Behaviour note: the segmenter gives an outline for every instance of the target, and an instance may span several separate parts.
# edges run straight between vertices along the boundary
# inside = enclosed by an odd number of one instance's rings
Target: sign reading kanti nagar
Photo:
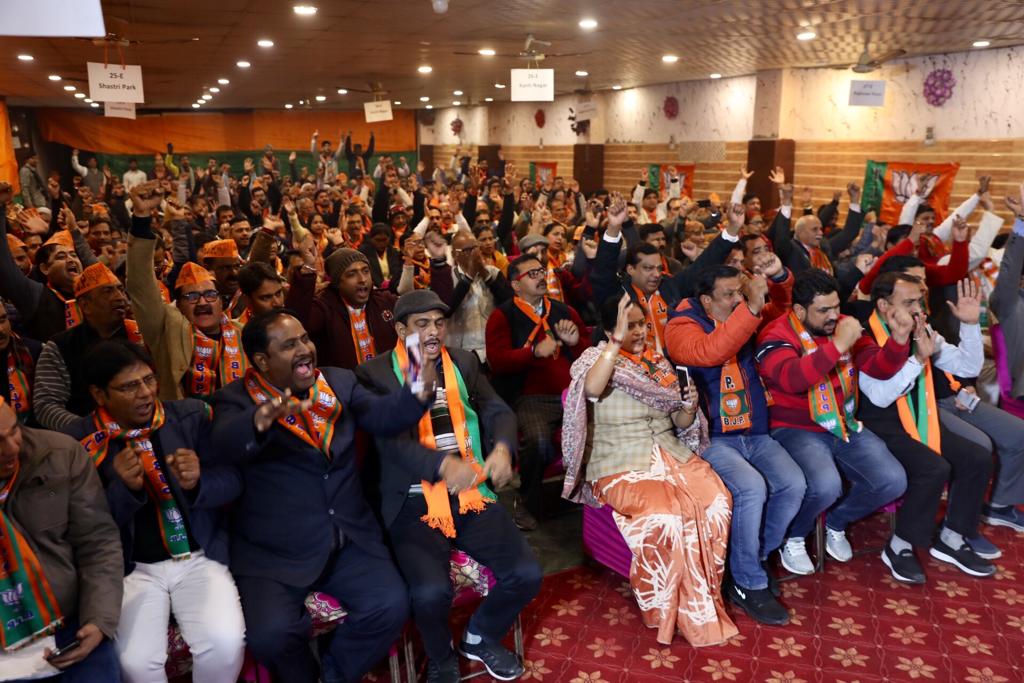
[[[127,102],[140,104],[145,102],[143,88],[141,67],[137,65],[106,64],[87,62],[90,98],[97,102]]]

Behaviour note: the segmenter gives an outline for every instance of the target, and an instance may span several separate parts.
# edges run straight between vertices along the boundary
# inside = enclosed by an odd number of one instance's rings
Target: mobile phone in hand
[[[63,656],[68,653],[79,647],[81,643],[77,638],[66,645],[52,651],[47,655],[46,659],[50,661]]]
[[[409,366],[406,372],[406,380],[414,394],[422,391],[424,387],[421,370],[422,370],[422,357],[420,345],[420,337],[417,331],[406,337],[404,341],[409,362]]]

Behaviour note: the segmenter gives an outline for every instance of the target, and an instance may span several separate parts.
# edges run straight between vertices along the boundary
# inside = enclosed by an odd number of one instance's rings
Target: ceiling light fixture
[[[622,86],[620,85],[613,85],[611,89],[617,91],[622,89]]]
[[[488,48],[483,48],[479,50],[478,49],[478,53],[483,56],[492,57],[490,56],[495,56],[496,52],[494,49]]]
[[[94,108],[98,108],[100,103],[92,102],[90,104],[90,107]]]
[[[453,93],[453,95],[457,96],[461,96],[464,94],[462,90],[454,90]]]
[[[244,60],[240,60],[236,62],[236,66],[240,68],[249,68],[251,67],[251,63],[247,61]]]
[[[77,99],[82,99],[86,98],[86,97],[85,93],[80,92],[76,92],[73,96]]]
[[[418,72],[422,74],[427,74],[432,72],[432,67],[428,65],[422,65],[417,68]]]
[[[717,72],[709,75],[709,78],[714,79],[720,79],[722,78],[722,74]]]
[[[426,104],[426,109],[428,110],[432,110],[434,108],[433,105],[428,104],[427,106]]]
[[[257,45],[262,48],[270,48],[274,47],[274,41],[267,39],[262,39],[257,41]]]
[[[305,101],[301,99],[298,102],[299,105],[304,105],[305,103]]]
[[[460,106],[462,101],[456,100],[452,102],[453,107],[454,106]]]
[[[679,57],[676,55],[670,54],[662,55],[662,61],[669,64],[678,62]]]
[[[501,83],[495,83],[495,85],[494,87],[498,89],[502,89],[506,88],[506,85]]]
[[[68,92],[73,92],[77,90],[76,86],[70,85],[64,85],[63,89]]]
[[[434,12],[438,14],[443,14],[447,12],[448,8],[448,0],[431,0],[432,7]]]
[[[220,92],[220,88],[216,87],[211,87],[210,89],[209,87],[209,92],[214,93],[218,93]]]
[[[796,39],[802,41],[807,41],[812,40],[816,38],[816,32],[812,30],[808,29],[797,34]]]
[[[54,74],[52,74],[47,77],[51,81],[58,81],[63,80],[61,76]]]
[[[327,99],[325,95],[316,95],[315,98],[317,102],[323,102]]]
[[[419,98],[421,102],[427,102],[430,100],[429,96],[422,96]]]
[[[33,56],[29,54],[20,54],[17,56],[18,60],[27,62],[35,60]]]
[[[588,72],[584,70],[577,70],[574,74],[578,77],[585,77],[589,75],[589,72]]]
[[[401,101],[396,101],[398,100],[392,102],[394,106],[399,106],[402,104]]]
[[[227,85],[230,83],[229,79],[224,78],[220,78],[219,80],[218,78],[218,83],[222,85]]]
[[[591,18],[583,18],[578,23],[579,27],[585,30],[592,30],[598,27],[598,23],[595,19]]]
[[[343,88],[341,88],[336,91],[340,95],[346,95],[348,94],[348,90]]]
[[[93,100],[89,98],[85,98],[84,101],[86,103],[90,103],[90,105],[93,101]]]
[[[314,15],[318,12],[318,8],[314,6],[304,5],[294,5],[293,8],[294,13],[301,16],[310,16]]]
[[[294,106],[290,103],[285,104],[285,106],[286,109],[292,109],[293,107]]]
[[[197,103],[192,103],[191,107],[194,109],[196,109],[200,108],[201,105]]]
[[[200,99],[205,100],[203,101],[208,101],[213,99],[213,96],[210,94],[203,94]]]
[[[494,100],[494,98],[490,97],[485,97],[484,100],[486,102],[493,102]]]
[[[972,43],[972,47],[977,48],[982,48],[989,47],[992,43],[988,40],[977,40]]]

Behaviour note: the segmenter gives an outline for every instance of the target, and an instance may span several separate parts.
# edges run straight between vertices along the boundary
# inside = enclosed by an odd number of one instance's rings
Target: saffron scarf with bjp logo
[[[487,486],[483,468],[483,459],[479,452],[482,447],[478,416],[469,401],[468,393],[461,373],[452,360],[446,348],[441,348],[441,361],[446,403],[461,457],[477,474],[477,485],[459,493],[459,513],[481,512],[487,504],[496,500],[496,496]],[[455,538],[456,534],[447,485],[442,479],[436,483],[421,481],[427,512],[421,519],[431,528],[437,529],[448,538]],[[409,361],[404,344],[400,342],[395,346],[392,356],[392,368],[400,384],[405,384]],[[431,410],[425,413],[418,425],[420,443],[427,448],[436,449]]]
[[[310,390],[309,399],[313,405],[307,410],[300,413],[279,418],[277,423],[301,440],[312,447],[321,451],[327,459],[331,459],[330,448],[337,422],[340,418],[343,410],[342,405],[321,372],[316,370],[316,379]],[[251,368],[246,371],[244,384],[248,394],[257,406],[275,399],[285,400],[284,394],[271,384],[259,373]],[[299,403],[298,398],[291,396],[286,401]]]
[[[855,417],[857,409],[857,373],[852,358],[852,353],[849,351],[840,357],[837,373],[844,396],[844,403],[840,405],[831,380],[831,373],[808,390],[809,407],[812,420],[821,427],[843,441],[849,441],[849,433],[859,433],[863,426]],[[799,338],[804,354],[812,353],[818,348],[811,335],[791,310],[788,315],[788,321]]]

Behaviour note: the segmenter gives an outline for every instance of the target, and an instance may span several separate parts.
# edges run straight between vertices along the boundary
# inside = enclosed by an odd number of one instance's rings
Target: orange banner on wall
[[[172,143],[178,153],[257,150],[269,143],[279,150],[308,150],[312,133],[318,128],[321,140],[330,140],[336,149],[339,144],[338,136],[352,132],[354,142],[367,146],[371,130],[374,134],[378,151],[405,151],[416,149],[416,125],[414,111],[395,109],[393,121],[366,124],[363,111],[259,111],[236,113],[193,113],[141,114],[134,120],[98,116],[91,112],[67,109],[37,109],[36,122],[44,139],[80,149],[113,154],[152,154],[165,152],[167,143]]]
[[[0,101],[0,182],[6,182],[12,186],[14,194],[19,194],[20,188],[18,173],[18,165],[16,160],[7,108],[5,102]]]

